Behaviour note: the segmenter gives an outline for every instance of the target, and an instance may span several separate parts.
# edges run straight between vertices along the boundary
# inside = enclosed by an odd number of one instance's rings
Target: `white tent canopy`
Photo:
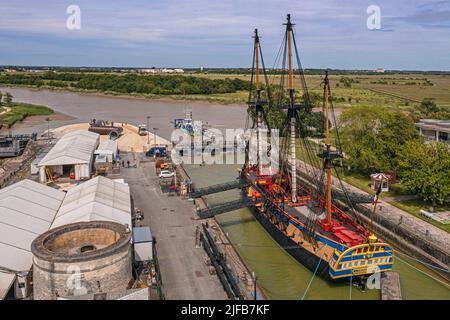
[[[130,190],[128,185],[100,176],[98,176],[69,190],[55,218],[52,228],[71,223],[83,221],[94,221],[98,220],[118,222],[118,223],[131,225],[131,205]]]
[[[38,164],[39,167],[44,166],[60,165],[83,164],[87,164],[91,162],[93,153],[99,143],[100,135],[96,133],[84,130],[80,130],[65,134]]]
[[[97,149],[94,153],[97,155],[97,159],[98,158],[103,156],[106,157],[109,162],[111,162],[115,159],[118,152],[118,145],[117,141],[111,140],[107,140],[100,142],[100,143]]]
[[[3,272],[0,269],[0,300],[3,300],[8,293],[14,282],[16,277],[16,275],[11,273]]]
[[[63,200],[65,193],[30,180],[24,180],[0,190],[0,267],[15,271],[28,271],[32,263],[32,256],[30,250],[31,242],[39,235],[48,230]]]

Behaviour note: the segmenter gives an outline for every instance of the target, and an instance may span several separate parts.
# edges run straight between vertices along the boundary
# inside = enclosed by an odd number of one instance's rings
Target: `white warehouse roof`
[[[100,143],[96,151],[95,150],[95,154],[116,154],[118,149],[118,145],[117,141],[111,140],[109,140],[111,139],[100,142]]]
[[[23,180],[19,182],[0,190],[0,267],[15,271],[27,271],[31,268],[32,262],[32,255],[30,250],[31,242],[39,235],[45,232],[49,229],[64,198],[65,193],[30,180]]]
[[[52,228],[71,223],[83,221],[98,221],[96,220],[110,221],[131,225],[131,205],[130,190],[129,185],[100,176],[98,176],[73,188],[68,191],[52,225]]]
[[[56,165],[75,164],[90,163],[94,151],[99,143],[100,135],[96,133],[84,130],[80,130],[65,134],[38,164],[39,167],[43,166]]]

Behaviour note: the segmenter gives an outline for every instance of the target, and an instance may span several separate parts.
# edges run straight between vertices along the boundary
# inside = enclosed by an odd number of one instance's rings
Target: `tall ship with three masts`
[[[289,254],[316,274],[332,280],[347,279],[363,280],[372,274],[391,270],[393,265],[393,250],[389,245],[381,241],[372,231],[371,225],[367,228],[360,224],[353,212],[351,200],[339,178],[339,172],[335,166],[342,158],[338,133],[336,127],[328,72],[323,79],[323,103],[322,107],[324,142],[317,151],[308,137],[310,126],[304,121],[305,116],[313,112],[295,40],[293,23],[289,14],[287,17],[285,35],[277,57],[283,64],[276,77],[281,79],[277,88],[277,94],[271,92],[271,87],[265,67],[258,33],[255,29],[253,60],[252,85],[249,96],[248,112],[257,133],[257,157],[251,161],[248,156],[249,150],[247,141],[246,162],[241,171],[240,176],[249,186],[244,189],[244,197],[251,202],[250,208],[256,218],[272,236]],[[272,111],[283,115],[280,131],[279,166],[275,169],[262,164],[263,142],[263,127],[270,129],[271,124],[269,120]],[[340,194],[333,190],[332,185],[340,186]],[[302,160],[297,159],[298,152],[303,154]],[[333,125],[333,146],[330,132]],[[267,153],[275,152],[268,147]],[[298,66],[294,70],[294,62]]]

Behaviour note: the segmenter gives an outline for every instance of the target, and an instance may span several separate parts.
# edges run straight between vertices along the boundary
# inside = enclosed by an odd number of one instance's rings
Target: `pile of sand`
[[[124,130],[122,135],[117,139],[118,145],[120,151],[131,152],[140,152],[147,151],[151,146],[155,144],[155,135],[151,132],[148,139],[147,135],[141,137],[138,133],[138,127],[128,124],[115,123],[115,126],[122,126]],[[53,136],[58,139],[67,133],[79,130],[88,130],[90,124],[86,123],[80,123],[78,124],[73,124],[60,127],[51,130]],[[168,140],[156,135],[156,144],[165,145],[170,146],[171,144]],[[101,141],[108,140],[110,136],[106,135],[101,135],[100,137]],[[149,143],[147,143],[149,139]]]

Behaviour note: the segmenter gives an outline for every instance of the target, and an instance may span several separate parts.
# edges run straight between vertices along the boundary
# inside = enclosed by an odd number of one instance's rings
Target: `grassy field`
[[[45,106],[36,105],[24,103],[13,103],[13,105],[10,112],[5,113],[0,116],[0,124],[5,126],[10,127],[17,122],[24,120],[27,116],[44,115],[49,115],[53,113],[53,110]]]
[[[350,107],[356,105],[385,105],[408,110],[415,107],[425,98],[434,98],[437,104],[441,106],[450,108],[450,75],[398,74],[382,74],[378,75],[331,75],[330,78],[331,89],[335,99],[335,105],[338,107]],[[320,84],[322,80],[322,76],[318,75],[306,75],[305,79],[310,92],[322,94],[322,90]],[[206,77],[212,79],[222,79],[228,77],[233,78],[237,78],[250,81],[250,75],[228,74],[194,74],[197,76]],[[270,84],[280,84],[280,76],[276,75],[270,75]],[[352,79],[351,87],[348,88],[340,81],[342,77]],[[297,89],[299,88],[299,77],[294,78],[294,84]]]
[[[354,106],[360,105],[369,107],[386,106],[403,110],[409,111],[417,107],[424,98],[434,98],[437,104],[450,110],[450,75],[418,74],[395,74],[387,73],[372,75],[357,74],[341,75],[330,75],[330,81],[335,107],[343,109]],[[138,96],[152,99],[157,98],[170,98],[179,100],[206,101],[227,104],[246,104],[248,97],[248,91],[239,91],[234,93],[214,94],[193,94],[189,95],[177,94],[169,95],[147,94],[129,94],[133,96]],[[213,79],[237,78],[242,80],[251,81],[251,76],[247,74],[193,73],[187,73],[183,75]],[[322,94],[321,82],[323,77],[319,75],[306,75],[305,78],[309,91],[313,93]],[[96,92],[70,87],[72,81],[65,81],[68,87],[60,89],[81,92]],[[271,85],[278,85],[280,81],[280,75],[269,75],[269,81]],[[294,86],[298,91],[299,85],[299,79],[297,75],[294,80]],[[50,88],[51,81],[46,81],[42,88]],[[350,82],[351,87],[346,87],[344,82]],[[118,95],[114,92],[103,92],[107,94]]]

